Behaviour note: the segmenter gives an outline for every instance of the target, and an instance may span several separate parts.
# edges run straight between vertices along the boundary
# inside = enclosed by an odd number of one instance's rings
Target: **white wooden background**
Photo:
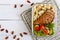
[[[0,25],[2,25],[2,28],[10,30],[9,31],[9,32],[7,35],[5,32],[0,32],[0,40],[5,40],[5,36],[8,35],[9,35],[9,39],[7,40],[14,40],[12,37],[12,35],[10,33],[12,31],[14,30],[16,35],[18,36],[16,37],[19,37],[19,33],[24,32],[28,32],[29,33],[26,27],[26,26],[22,20],[20,16],[21,13],[25,10],[31,7],[30,4],[34,2],[34,3],[38,2],[42,2],[44,0],[29,0],[32,2],[30,3],[25,2],[28,0],[0,0],[0,21]],[[31,36],[29,35],[23,37],[22,38],[20,37],[21,40],[32,40]],[[8,20],[3,21],[5,20],[2,21],[1,19],[13,19],[14,20],[15,18],[15,20],[15,21],[11,21],[12,20],[9,21],[10,20],[6,21]],[[60,8],[60,0],[56,0],[57,3]],[[14,8],[14,4],[17,4],[17,8]],[[24,6],[22,7],[20,7],[20,4],[24,4]],[[2,4],[10,4],[8,5],[1,5]],[[16,20],[19,20],[20,21],[17,21]]]

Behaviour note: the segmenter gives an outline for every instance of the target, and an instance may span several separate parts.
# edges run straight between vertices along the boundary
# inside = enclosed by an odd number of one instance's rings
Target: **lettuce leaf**
[[[54,28],[54,23],[51,23],[44,25],[49,28],[49,29]]]

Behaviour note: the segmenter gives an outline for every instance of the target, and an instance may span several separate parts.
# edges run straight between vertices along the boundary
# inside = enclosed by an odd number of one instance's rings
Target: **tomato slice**
[[[45,28],[45,26],[44,25],[40,25],[40,30],[44,30]]]
[[[43,33],[46,35],[49,33],[48,30],[44,29],[46,30],[43,30]]]
[[[40,29],[39,30],[39,25],[35,25],[34,28],[35,31],[39,31]]]
[[[48,30],[46,29],[44,25],[40,25],[40,30],[43,30],[43,32],[46,36],[48,34]]]

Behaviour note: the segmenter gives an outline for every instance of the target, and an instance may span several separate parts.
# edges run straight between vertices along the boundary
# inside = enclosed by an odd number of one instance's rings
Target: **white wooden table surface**
[[[6,35],[9,35],[9,39],[8,40],[14,40],[13,38],[12,38],[13,36],[10,34],[11,31],[13,31],[14,29],[15,33],[17,35],[17,37],[19,37],[19,33],[26,32],[29,34],[29,33],[26,27],[26,26],[22,20],[20,15],[25,10],[31,7],[30,4],[33,3],[33,2],[36,3],[36,2],[42,2],[43,0],[30,0],[31,1],[31,3],[28,3],[26,2],[27,0],[0,0],[0,24],[2,26],[2,28],[7,29],[9,30],[9,33],[8,34],[4,32],[0,32],[0,40],[5,40],[5,37]],[[31,36],[30,35],[26,35],[26,36],[24,35],[24,37],[21,38],[20,36],[20,38],[21,40],[32,40]],[[60,1],[59,0],[56,0],[57,3],[60,8]],[[14,8],[14,4],[17,4],[17,8]],[[20,4],[24,4],[23,7],[20,7]],[[1,5],[1,4],[9,4],[9,5]],[[3,19],[7,19],[7,20],[3,20]],[[8,19],[12,19],[12,21]],[[17,20],[19,20],[18,22]],[[15,20],[13,21],[13,20]],[[3,20],[3,21],[2,20]],[[15,40],[16,40],[16,39]]]

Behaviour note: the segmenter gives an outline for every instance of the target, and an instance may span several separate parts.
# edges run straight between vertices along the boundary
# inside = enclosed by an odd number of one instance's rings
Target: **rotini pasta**
[[[53,8],[52,4],[47,4],[49,5],[45,4],[36,4],[34,7],[34,19],[33,17],[34,21],[38,19],[36,18],[38,18],[47,10],[52,10]]]

